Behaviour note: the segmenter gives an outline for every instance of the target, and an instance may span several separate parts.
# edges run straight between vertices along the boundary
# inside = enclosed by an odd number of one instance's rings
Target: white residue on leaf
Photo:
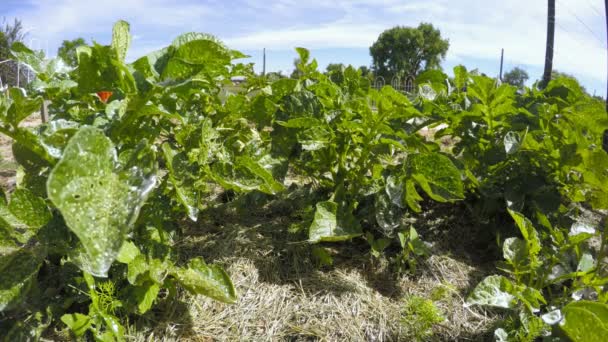
[[[558,309],[549,312],[545,314],[541,315],[542,320],[547,324],[550,325],[554,325],[562,321],[563,317],[562,312]]]
[[[569,234],[569,236],[575,236],[583,233],[594,234],[595,232],[595,228],[588,223],[579,221],[572,224]]]

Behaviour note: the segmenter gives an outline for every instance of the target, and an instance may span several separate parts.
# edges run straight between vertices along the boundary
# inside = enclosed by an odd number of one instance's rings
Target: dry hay
[[[214,228],[201,230],[184,241],[180,247],[190,256],[204,256],[208,261],[223,264],[232,278],[240,298],[235,305],[222,304],[201,296],[194,298],[184,294],[187,310],[176,325],[175,315],[155,325],[153,329],[140,329],[130,337],[135,340],[244,341],[412,341],[412,335],[402,323],[402,309],[404,300],[413,294],[433,300],[446,320],[433,327],[433,340],[447,341],[484,340],[496,317],[477,308],[464,308],[463,303],[467,293],[487,273],[462,260],[446,255],[435,255],[420,261],[415,275],[388,278],[387,261],[374,259],[363,252],[351,253],[342,250],[343,260],[336,258],[336,264],[331,269],[321,269],[315,265],[306,244],[281,240],[287,234],[283,227],[289,222],[279,217],[268,219],[249,217],[232,222],[229,215],[221,215],[214,224],[212,219],[200,224]]]

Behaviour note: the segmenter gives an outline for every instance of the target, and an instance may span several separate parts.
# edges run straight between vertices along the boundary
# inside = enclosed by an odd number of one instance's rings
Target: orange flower
[[[108,99],[112,96],[113,92],[111,91],[98,91],[97,94],[102,102],[105,103],[107,103]]]

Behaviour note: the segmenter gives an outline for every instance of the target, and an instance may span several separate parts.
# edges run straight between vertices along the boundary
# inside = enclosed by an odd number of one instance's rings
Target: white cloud
[[[497,60],[502,47],[508,64],[538,67],[544,64],[546,20],[546,1],[514,0],[413,0],[409,1],[387,0],[311,0],[307,1],[285,0],[268,1],[256,0],[227,1],[215,0],[200,1],[190,0],[109,0],[93,5],[89,2],[73,0],[26,0],[15,10],[10,11],[8,15],[19,17],[30,30],[30,37],[42,47],[48,45],[52,54],[62,40],[78,37],[93,38],[106,42],[110,39],[112,23],[118,19],[126,19],[131,23],[133,32],[138,38],[133,41],[132,56],[140,55],[168,44],[179,33],[196,30],[216,34],[233,47],[240,49],[259,49],[263,47],[291,51],[296,45],[313,49],[354,48],[367,49],[383,30],[396,25],[415,26],[422,21],[433,22],[451,42],[447,60],[452,64],[458,61]],[[603,80],[606,74],[605,26],[602,16],[603,4],[602,0],[557,0],[557,15],[555,68],[595,82]]]

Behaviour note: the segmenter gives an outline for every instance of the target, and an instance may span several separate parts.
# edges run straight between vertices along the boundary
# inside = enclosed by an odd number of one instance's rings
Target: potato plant
[[[251,66],[236,61],[246,56],[207,34],[189,33],[177,37],[170,46],[126,63],[130,41],[129,25],[121,20],[114,26],[111,45],[79,46],[76,67],[68,68],[60,59],[45,60],[22,44],[13,44],[13,56],[36,71],[37,79],[25,89],[11,88],[0,96],[0,133],[12,138],[12,152],[19,165],[16,188],[0,198],[0,334],[10,340],[37,339],[53,330],[67,329],[76,339],[114,341],[125,339],[125,322],[151,311],[158,302],[175,299],[180,289],[230,304],[239,300],[231,279],[219,264],[208,264],[200,257],[185,258],[176,246],[185,221],[196,221],[204,210],[215,205],[212,194],[222,191],[237,196],[249,194],[251,200],[284,193],[286,178],[306,179],[316,191],[304,238],[316,255],[331,263],[323,245],[365,238],[374,256],[391,246],[402,266],[429,252],[415,228],[403,218],[421,213],[435,202],[462,202],[478,223],[495,232],[504,253],[495,275],[485,278],[471,293],[466,304],[495,307],[507,313],[494,335],[500,341],[568,338],[575,341],[596,341],[608,334],[605,212],[608,207],[608,153],[602,149],[602,135],[608,122],[602,103],[591,98],[574,80],[560,77],[543,89],[520,90],[457,66],[451,79],[437,69],[421,74],[419,95],[403,94],[388,86],[377,90],[352,66],[332,73],[332,78],[319,72],[307,49],[299,48],[298,79],[269,79],[255,75]],[[20,124],[39,109],[48,100],[50,121],[32,129]],[[432,140],[421,136],[420,129],[444,124]],[[249,81],[235,91],[230,91],[233,76],[246,76]],[[452,139],[449,148],[443,150],[437,140],[443,136]]]

